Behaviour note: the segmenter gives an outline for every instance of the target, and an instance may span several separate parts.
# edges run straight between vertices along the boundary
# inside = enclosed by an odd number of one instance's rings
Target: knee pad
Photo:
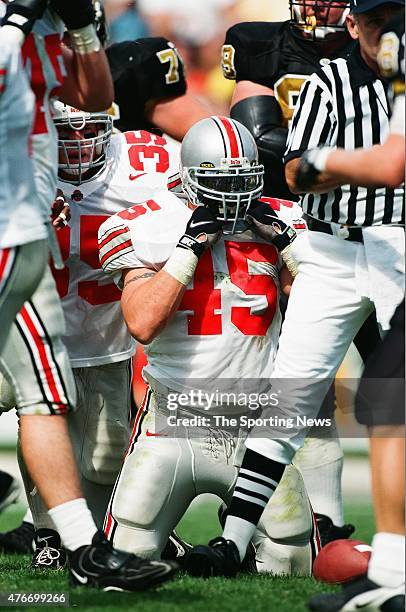
[[[9,411],[16,407],[16,401],[13,387],[8,379],[4,375],[1,371],[0,374],[0,413]]]
[[[283,476],[275,492],[266,506],[258,525],[258,529],[279,544],[285,544],[304,545],[308,542],[312,532],[312,512],[310,502],[305,487],[302,475],[295,466],[291,465],[286,468]]]

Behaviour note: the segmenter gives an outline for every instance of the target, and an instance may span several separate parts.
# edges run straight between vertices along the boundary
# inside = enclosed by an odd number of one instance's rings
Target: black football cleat
[[[55,530],[42,528],[37,530],[36,531],[34,537],[35,552],[31,564],[31,570],[63,570],[66,566],[67,561],[66,552],[62,546],[59,534]]]
[[[16,479],[6,472],[0,471],[0,512],[4,511],[8,506],[14,503],[18,500],[20,493],[20,486]]]
[[[363,577],[343,586],[342,590],[336,593],[322,594],[315,595],[308,603],[308,608],[313,612],[404,612],[405,608],[405,586],[404,584],[397,588],[382,587],[371,581],[367,577]]]
[[[320,514],[315,514],[316,521],[320,536],[321,544],[322,547],[335,540],[342,539],[348,539],[355,531],[354,525],[350,524],[346,524],[340,527],[335,525],[334,524],[331,518],[326,515]]]
[[[91,545],[83,546],[76,550],[68,553],[71,585],[75,587],[80,586],[86,586],[98,588],[104,591],[123,591],[127,592],[142,591],[159,585],[174,577],[178,570],[178,564],[172,561],[152,561],[143,559],[135,555],[114,549],[111,544],[106,538],[103,532],[96,532]]]
[[[32,554],[34,551],[34,527],[31,523],[23,521],[18,527],[8,532],[0,533],[0,552],[10,554]]]
[[[216,576],[220,576],[232,578],[235,577],[240,569],[240,560],[238,548],[233,541],[219,537],[210,541],[208,546],[199,545],[194,547],[185,560],[184,565],[184,569],[190,574],[196,577],[202,577],[207,578]]]
[[[247,548],[246,554],[244,558],[239,569],[240,573],[257,574],[258,572],[256,561],[256,549],[254,545],[251,540]],[[221,526],[224,531],[224,529],[227,516],[227,506],[223,503],[218,507],[218,518]]]
[[[173,530],[163,551],[162,550],[161,558],[166,561],[175,561],[182,566],[184,561],[189,553],[194,547],[189,543],[184,540]]]

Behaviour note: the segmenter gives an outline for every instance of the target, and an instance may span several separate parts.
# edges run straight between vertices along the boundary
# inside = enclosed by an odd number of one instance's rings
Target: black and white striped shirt
[[[367,148],[384,142],[389,134],[389,108],[385,83],[363,62],[358,45],[347,59],[337,59],[311,76],[302,88],[295,110],[288,137],[285,163],[293,158],[300,157],[305,150],[324,145],[352,150],[359,147]],[[384,188],[374,189],[346,185],[325,194],[307,194],[302,197],[301,204],[305,213],[318,219],[350,226],[404,223],[404,186],[394,189]]]

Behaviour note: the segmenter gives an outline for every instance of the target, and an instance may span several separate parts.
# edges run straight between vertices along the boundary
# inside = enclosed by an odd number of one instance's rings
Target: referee
[[[298,271],[292,286],[271,382],[279,397],[278,413],[296,425],[290,428],[253,429],[245,444],[247,448],[236,484],[222,539],[213,541],[209,547],[198,546],[189,556],[214,575],[235,575],[235,565],[242,561],[264,507],[277,488],[286,467],[303,444],[308,428],[302,421],[316,416],[322,401],[357,331],[375,307],[381,329],[387,329],[395,308],[403,296],[404,270],[404,233],[400,225],[403,221],[403,188],[365,188],[346,185],[325,174],[320,174],[311,192],[301,198],[310,231],[300,233],[291,246],[291,254],[297,263]],[[403,9],[403,0],[352,0],[347,25],[351,37],[359,42],[348,58],[335,60],[310,77],[301,91],[289,133],[286,157],[286,175],[290,189],[296,190],[295,177],[299,159],[305,150],[325,145],[350,150],[384,143],[389,133],[389,108],[385,82],[378,75],[377,54],[381,31],[387,22]],[[397,587],[404,579],[404,570],[395,564],[391,568]],[[388,599],[394,595],[388,588]]]

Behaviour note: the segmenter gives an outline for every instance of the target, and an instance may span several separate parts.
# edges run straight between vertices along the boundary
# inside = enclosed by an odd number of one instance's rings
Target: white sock
[[[255,525],[241,518],[231,515],[227,516],[227,517],[223,533],[223,537],[228,540],[232,540],[236,545],[239,551],[240,561],[242,562],[245,556],[248,545],[250,542],[256,529]]]
[[[98,531],[91,513],[84,498],[79,498],[72,501],[61,504],[49,510],[49,514],[61,538],[64,547],[72,551],[82,546],[91,544],[94,534]]]
[[[344,516],[341,481],[343,465],[343,456],[340,441],[336,437],[326,438],[314,438],[306,438],[304,447],[297,452],[293,462],[301,471],[314,513],[328,515],[336,526],[344,525]]]
[[[374,582],[382,586],[393,587],[397,587],[405,582],[405,540],[403,535],[381,532],[374,535],[372,546],[372,553],[368,568],[368,578]]]
[[[23,522],[24,522],[28,523],[33,524],[33,519],[31,511],[29,507],[28,507],[26,512],[23,518]]]

